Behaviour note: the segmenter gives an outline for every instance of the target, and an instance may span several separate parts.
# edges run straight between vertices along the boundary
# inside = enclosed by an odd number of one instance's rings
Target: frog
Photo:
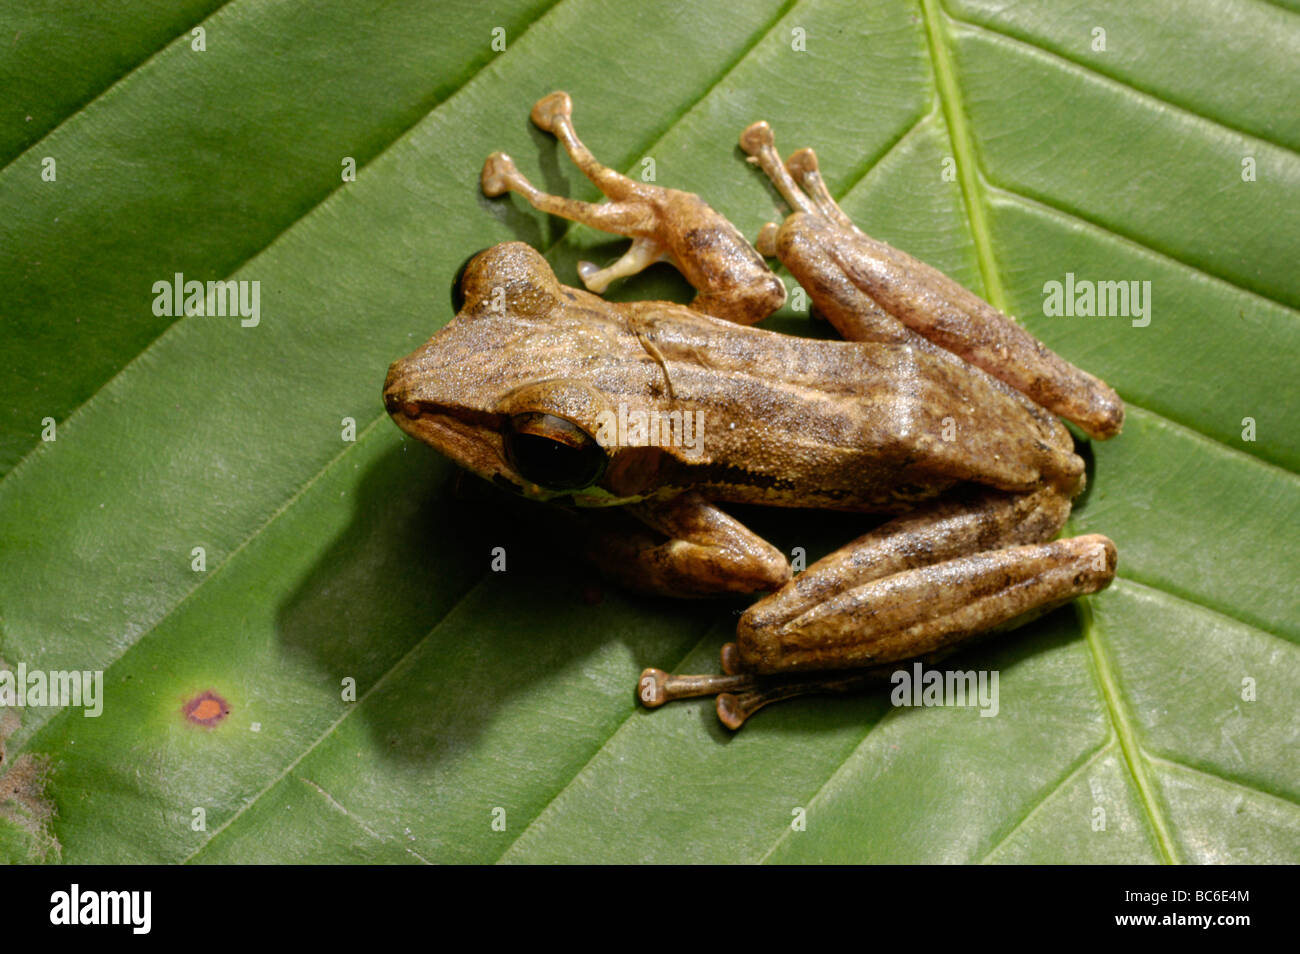
[[[545,193],[530,183],[507,153],[492,153],[484,163],[479,186],[489,199],[515,193],[538,210],[632,239],[626,254],[604,269],[584,260],[576,268],[582,287],[563,285],[543,255],[524,242],[507,241],[469,256],[452,281],[454,317],[413,353],[392,363],[382,391],[386,409],[400,429],[482,478],[521,496],[566,507],[585,519],[585,551],[607,577],[636,590],[675,597],[749,596],[715,674],[674,674],[648,667],[636,679],[636,697],[648,709],[681,699],[712,695],[720,722],[734,731],[771,702],[807,694],[857,691],[886,680],[901,664],[936,662],[972,642],[1013,628],[1111,584],[1118,563],[1114,542],[1099,533],[1059,538],[1087,477],[1067,420],[1090,439],[1105,440],[1121,432],[1125,407],[1113,388],[1053,352],[1010,317],[934,267],[862,232],[831,196],[811,147],[781,161],[769,123],[757,121],[741,132],[739,146],[790,207],[783,221],[764,224],[752,243],[698,195],[631,178],[601,164],[575,134],[572,98],[561,90],[541,98],[529,113],[535,126],[553,135],[604,198],[593,203]],[[788,556],[728,512],[736,504],[880,515],[885,521],[795,573]],[[840,337],[790,335],[756,326],[786,303],[787,288],[767,262],[782,263]],[[696,289],[692,302],[614,301],[602,297],[612,284],[665,260]],[[697,441],[681,440],[692,421]],[[646,421],[663,423],[653,440]]]

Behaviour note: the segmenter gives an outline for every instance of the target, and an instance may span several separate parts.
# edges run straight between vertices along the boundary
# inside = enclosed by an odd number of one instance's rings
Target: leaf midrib
[[[945,116],[949,118],[949,135],[960,166],[967,174],[958,176],[968,208],[968,219],[981,263],[995,279],[985,278],[989,301],[1005,313],[1007,308],[997,270],[991,234],[983,214],[990,180],[975,160],[977,153],[960,99],[960,92],[941,36],[936,9],[942,0],[922,0],[939,94],[944,101]],[[1181,861],[1154,783],[1148,776],[1149,755],[1143,747],[1117,679],[1115,666],[1094,625],[1090,597],[1081,597],[1075,604],[1080,626],[1092,657],[1094,678],[1103,701],[1113,737],[1118,742],[1127,769],[1156,842],[1167,864]],[[1048,203],[1040,203],[1063,214],[1072,215],[1113,236],[1124,239],[1235,288],[1266,299],[1295,314],[1291,306],[1196,266],[1129,236],[1123,236],[1107,226],[1056,208]],[[1152,411],[1137,408],[1168,425],[1190,432],[1226,453],[1239,454],[1300,482],[1300,478],[1289,470]],[[1103,74],[1096,74],[1139,95],[1154,99],[1174,109],[1187,110]],[[1085,72],[1095,72],[1017,38],[1007,39],[1039,50],[1042,54]],[[977,30],[984,28],[951,15],[945,8],[943,15],[952,21]],[[1037,201],[1001,186],[997,189],[1027,201]],[[1051,796],[1051,791],[1029,808],[1029,815]],[[1182,598],[1161,586],[1152,586],[1176,599]],[[1224,126],[1209,118],[1192,113],[1210,124]],[[1247,623],[1255,629],[1271,632],[1255,623]],[[1272,143],[1293,155],[1293,151]]]
[[[1266,144],[1288,154],[1292,159],[1300,160],[1300,153],[1256,134],[1241,131],[1101,72],[1094,70],[1029,41],[951,15],[943,7],[943,16],[953,23],[975,32],[982,32],[1028,49],[1057,68],[1096,78],[1100,82],[1113,85],[1131,96],[1150,101],[1162,107],[1188,116],[1219,129]],[[1072,209],[1066,209],[1037,197],[1031,197],[1009,187],[991,181],[981,167],[975,164],[976,174],[984,187],[991,186],[1028,201],[1034,201],[1088,223],[1117,237],[1131,241],[1152,252],[1176,261],[1210,278],[1221,281],[1236,289],[1264,299],[1300,317],[1300,308],[1277,299],[1258,289],[1252,288],[1202,266],[1188,262],[1169,251],[1157,247],[1147,240],[1126,234]],[[1003,304],[990,298],[991,303],[1005,311]],[[942,0],[921,0],[926,4],[940,4]]]
[[[970,230],[985,277],[986,299],[1000,311],[1007,312],[1006,302],[997,267],[992,238],[983,212],[987,199],[981,186],[982,174],[977,174],[977,152],[967,120],[961,93],[943,36],[937,8],[940,0],[921,0],[937,88],[948,122],[949,137],[958,160],[959,180],[967,208]],[[1118,699],[1110,662],[1094,631],[1088,596],[1076,601],[1079,623],[1094,658],[1094,677],[1105,706],[1112,733],[1118,736],[1130,777],[1139,794],[1149,823],[1167,863],[1176,859],[1166,820],[1150,786],[1127,712]]]

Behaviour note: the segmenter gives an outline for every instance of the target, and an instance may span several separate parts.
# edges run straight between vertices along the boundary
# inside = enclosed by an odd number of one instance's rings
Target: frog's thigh
[[[941,651],[979,633],[1017,626],[1075,597],[1101,590],[1113,579],[1116,560],[1114,544],[1102,535],[1089,536],[984,551],[877,578],[845,589],[786,622],[770,627],[753,627],[742,617],[732,667],[759,673],[870,667]]]
[[[882,311],[911,330],[1021,392],[1041,406],[1072,421],[1093,437],[1106,438],[1118,433],[1123,423],[1123,405],[1116,393],[1103,382],[1060,357],[1001,312],[935,268],[854,229],[846,229],[821,216],[795,215],[786,220],[776,237],[776,252],[788,269],[808,288],[815,301],[846,337],[861,340],[863,331],[856,326],[851,312],[867,301],[866,331],[874,333],[881,321],[874,314]]]
[[[989,490],[931,502],[911,513],[893,519],[820,559],[777,591],[751,606],[742,618],[740,627],[751,630],[775,630],[846,590],[880,578],[978,552],[1051,540],[1059,531],[1070,514],[1070,500],[1053,488],[1045,487],[1032,493],[1018,494]]]
[[[624,509],[657,534],[624,525],[600,525],[600,514],[590,515],[597,524],[588,540],[588,554],[605,574],[634,589],[678,597],[691,597],[775,590],[790,579],[790,566],[780,551],[697,493],[687,493],[665,502],[644,504]],[[619,514],[607,515],[617,520]]]
[[[868,666],[938,651],[976,632],[992,629],[1037,606],[1076,596],[1074,576],[1056,571],[1071,561],[1072,550],[1050,542],[1069,517],[1069,498],[1048,485],[1030,494],[1013,494],[989,490],[933,502],[908,515],[897,517],[818,561],[777,592],[754,604],[739,620],[737,646],[724,649],[724,669],[762,672]],[[1108,582],[1114,565],[1113,545],[1098,536],[1111,556],[1092,568],[1105,576],[1096,589]],[[1031,593],[1042,595],[1018,611],[1018,602]],[[1096,561],[1098,550],[1089,544],[1086,556]],[[1090,577],[1077,583],[1085,587],[1099,581]],[[814,664],[804,651],[820,654]]]

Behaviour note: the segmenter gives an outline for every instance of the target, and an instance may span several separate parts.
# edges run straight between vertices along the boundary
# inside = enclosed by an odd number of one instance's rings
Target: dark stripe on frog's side
[[[858,469],[842,475],[816,474],[811,480],[775,475],[740,464],[705,461],[697,463],[677,458],[660,448],[642,447],[619,450],[602,486],[617,496],[663,496],[694,489],[713,501],[771,506],[828,509],[858,512],[900,513],[908,510],[948,490],[955,482],[939,480],[922,483],[899,482],[896,472],[888,468],[875,468],[870,480]]]

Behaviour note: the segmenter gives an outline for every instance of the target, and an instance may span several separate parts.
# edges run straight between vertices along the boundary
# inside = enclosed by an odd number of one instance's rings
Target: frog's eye
[[[505,434],[505,447],[510,463],[522,477],[549,490],[560,491],[582,489],[595,483],[604,471],[608,459],[604,450],[594,438],[569,421],[550,414],[531,412],[511,416]]]
[[[464,276],[471,262],[480,254],[489,249],[485,248],[473,253],[465,259],[456,272],[453,278],[450,290],[454,313],[459,314],[465,303],[465,295],[463,287]]]

